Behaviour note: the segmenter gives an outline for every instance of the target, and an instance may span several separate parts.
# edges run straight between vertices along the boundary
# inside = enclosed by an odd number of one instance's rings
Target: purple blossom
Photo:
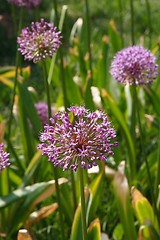
[[[140,85],[152,83],[155,78],[156,80],[156,78],[158,74],[158,66],[156,63],[156,59],[150,51],[139,46],[130,46],[130,47],[123,49],[116,54],[111,65],[111,69],[110,71],[112,76],[119,82],[125,84],[134,85]]]
[[[39,117],[42,124],[43,125],[44,125],[48,123],[48,105],[44,102],[37,102],[39,103],[35,103],[35,107],[37,111],[37,113]],[[53,117],[53,115],[55,111],[53,107],[51,109],[51,114]]]
[[[40,140],[42,143],[38,145],[38,148],[42,150],[42,154],[48,156],[48,160],[53,163],[55,167],[58,166],[62,167],[64,171],[69,168],[76,171],[78,167],[85,169],[90,168],[97,165],[97,163],[100,159],[106,161],[108,155],[113,155],[112,147],[117,146],[117,142],[111,141],[116,137],[115,130],[111,126],[107,116],[103,111],[91,112],[82,106],[73,106],[68,108],[68,112],[60,112],[55,114],[53,118],[50,119],[50,125],[45,125],[43,131],[40,136]]]
[[[18,49],[24,56],[25,60],[33,61],[35,63],[44,59],[48,57],[52,57],[53,53],[58,49],[61,43],[60,40],[61,38],[60,33],[62,32],[56,32],[56,27],[51,23],[45,22],[44,19],[41,19],[40,22],[32,22],[31,27],[31,28],[27,27],[23,29],[20,35],[17,39],[18,44],[20,45]]]
[[[10,165],[9,160],[9,154],[10,153],[4,152],[4,145],[2,142],[0,145],[0,172],[5,168],[9,166]]]
[[[39,6],[39,5],[41,1],[42,0],[8,0],[8,2],[14,4],[19,7],[23,7],[30,8]]]

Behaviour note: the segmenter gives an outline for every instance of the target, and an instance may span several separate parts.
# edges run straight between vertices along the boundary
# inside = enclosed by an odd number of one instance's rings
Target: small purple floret
[[[41,1],[42,0],[8,0],[8,2],[14,4],[19,7],[23,7],[30,8],[39,6],[39,5]]]
[[[42,143],[38,145],[38,148],[42,150],[42,154],[48,156],[48,160],[54,164],[54,166],[59,166],[64,169],[62,170],[71,169],[75,172],[79,166],[84,169],[88,169],[94,166],[96,166],[98,161],[102,160],[106,161],[108,155],[113,155],[113,147],[117,146],[117,142],[113,141],[116,135],[114,128],[112,128],[107,116],[103,111],[91,112],[82,106],[73,106],[68,108],[68,112],[61,112],[54,114],[54,118],[51,118],[51,125],[45,125],[43,131],[40,136],[40,140]]]
[[[9,160],[9,153],[5,152],[4,151],[4,145],[2,142],[0,145],[0,172],[3,172],[1,171],[10,165]]]
[[[123,49],[116,54],[111,65],[111,69],[110,71],[112,76],[119,82],[126,85],[126,84],[133,85],[140,85],[149,84],[153,82],[157,77],[158,73],[158,66],[156,63],[156,59],[152,53],[148,50],[140,46],[130,46],[130,47]]]
[[[51,23],[45,22],[44,19],[41,19],[40,22],[32,22],[31,27],[31,28],[27,27],[23,29],[20,35],[17,39],[19,46],[18,50],[24,55],[25,60],[34,61],[32,62],[36,63],[48,57],[52,57],[53,53],[57,51],[57,49],[60,47],[61,41],[60,42],[61,36],[60,37],[61,32],[56,32],[56,27]]]

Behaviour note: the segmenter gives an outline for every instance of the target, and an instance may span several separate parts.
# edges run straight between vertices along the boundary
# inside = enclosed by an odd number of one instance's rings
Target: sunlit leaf
[[[32,238],[29,233],[27,229],[20,229],[18,232],[17,240],[32,240]]]
[[[157,228],[157,220],[151,205],[147,199],[148,198],[145,198],[139,190],[134,187],[132,187],[131,194],[132,198],[132,202],[135,212],[135,213],[140,224],[146,225],[145,224],[151,224]]]
[[[98,207],[101,203],[102,193],[103,195],[104,179],[104,169],[102,169],[102,170],[93,180],[89,186],[89,188],[91,192],[91,199],[92,197],[91,205],[89,209],[89,213],[88,211],[89,217],[88,215],[89,222],[93,220],[95,214]]]
[[[81,205],[79,202],[79,204],[75,212],[75,213],[72,225],[71,232],[70,240],[82,240],[83,236],[82,238],[82,228],[81,213]],[[85,191],[86,208],[86,212],[88,207],[87,203],[91,202],[90,201],[89,198],[90,200],[90,192],[88,188],[86,188]],[[86,219],[86,222],[88,222],[88,219]]]
[[[128,155],[128,162],[129,168],[128,170],[130,175],[128,176],[133,180],[135,176],[135,162],[136,164],[135,150],[133,144],[133,140],[132,140],[130,132],[123,115],[117,104],[114,100],[112,96],[106,91],[103,89],[102,93],[102,97],[104,101],[107,106],[109,105],[110,109],[112,113],[115,117],[117,121],[119,124],[121,130],[124,136],[127,149]]]
[[[53,204],[46,206],[38,210],[31,213],[24,224],[27,229],[31,228],[33,225],[37,223],[43,219],[47,217],[51,214],[58,208],[58,204],[57,203],[53,203]]]
[[[87,230],[88,235],[88,239],[91,240],[101,240],[101,231],[100,222],[98,218],[96,219],[92,222],[91,223],[89,227],[88,228],[88,232]]]

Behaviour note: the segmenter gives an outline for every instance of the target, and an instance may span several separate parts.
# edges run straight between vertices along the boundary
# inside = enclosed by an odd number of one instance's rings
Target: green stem
[[[45,87],[47,98],[48,112],[48,122],[51,116],[51,105],[50,92],[49,85],[47,79],[47,74],[46,65],[44,61],[43,64],[43,69],[44,81]]]
[[[153,189],[154,189],[153,187],[151,175],[149,165],[146,154],[145,155],[144,145],[144,141],[145,137],[143,137],[143,132],[141,122],[139,106],[138,101],[136,86],[134,87],[135,93],[135,101],[137,106],[136,111],[137,109],[137,118],[139,127],[140,137],[141,156],[142,162],[144,161],[146,166],[147,174],[148,178],[149,188],[151,196],[154,209],[155,213],[156,214],[159,226],[160,226],[160,218],[157,208],[156,204],[156,200],[155,195]]]
[[[152,47],[151,46],[152,38],[152,25],[151,16],[150,5],[149,0],[145,0],[146,2],[147,13],[148,19],[148,25],[149,33],[148,37],[149,35],[149,39],[148,48]]]
[[[75,180],[74,176],[74,172],[72,170],[71,172],[71,177],[72,191],[73,198],[74,210],[76,210],[77,206],[76,190]]]
[[[61,72],[60,70],[61,76],[61,81],[63,96],[63,98],[65,109],[68,107],[67,95],[66,91],[65,76],[64,64],[63,57],[62,49],[61,46],[59,50],[60,58],[60,64]],[[57,6],[57,0],[53,0],[53,2],[55,13],[55,22],[57,26],[58,24],[58,19],[59,21]]]
[[[131,126],[130,128],[131,134],[133,141],[134,146],[135,148],[136,142],[136,114],[137,110],[136,97],[136,87],[134,84],[131,88],[132,102],[132,106],[131,121]]]
[[[130,7],[131,21],[131,42],[133,46],[135,43],[134,28],[134,13],[133,0],[130,0]]]
[[[91,42],[90,35],[91,37],[90,28],[90,20],[89,15],[90,17],[89,9],[88,0],[85,0],[86,17],[87,31],[87,45],[89,56],[89,61],[90,75],[91,83],[93,80],[93,76],[92,63],[92,59],[91,46]]]
[[[83,240],[87,240],[88,239],[87,235],[87,231],[86,218],[85,202],[84,188],[84,184],[83,171],[84,171],[80,166],[79,171],[80,181],[80,185],[81,201],[81,214],[82,226]]]
[[[135,150],[136,148],[136,109],[135,92],[135,86],[133,86],[129,89],[131,90],[132,102],[132,106],[130,120],[130,131],[131,135],[134,148]],[[130,180],[134,180],[136,172],[136,161],[133,161],[130,157],[129,159],[129,167]]]
[[[122,4],[122,0],[120,0],[118,1],[119,5],[119,15],[120,29],[120,33],[122,45],[122,49],[124,46],[124,36],[123,21],[123,17]]]
[[[15,5],[13,4],[11,4],[11,13],[14,26],[15,33],[17,33],[17,22],[15,10]]]
[[[8,131],[7,138],[10,139],[11,129],[13,114],[14,98],[15,98],[17,83],[18,72],[18,68],[20,60],[20,55],[18,51],[18,45],[17,43],[16,58],[16,65],[15,74],[14,81],[13,94],[11,102],[10,113],[8,123]],[[19,22],[18,33],[17,32],[18,36],[22,27],[22,22],[23,12],[23,8],[22,9],[21,7],[20,12]]]
[[[53,166],[54,176],[55,183],[56,189],[56,195],[58,204],[59,214],[59,218],[61,229],[61,239],[64,240],[65,240],[64,229],[63,214],[61,201],[60,194],[60,190],[58,182],[58,176],[57,169],[54,167]],[[43,68],[44,80],[46,92],[47,97],[48,111],[48,123],[51,116],[51,107],[50,90],[49,85],[47,79],[47,72],[45,62],[41,63],[43,64]]]

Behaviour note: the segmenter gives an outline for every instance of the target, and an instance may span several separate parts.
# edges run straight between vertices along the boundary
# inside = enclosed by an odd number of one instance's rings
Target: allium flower
[[[108,155],[112,155],[113,153],[112,147],[117,146],[117,142],[110,142],[116,137],[115,130],[111,126],[107,116],[103,111],[95,112],[91,112],[82,106],[73,106],[67,109],[70,112],[64,112],[56,113],[53,118],[50,119],[51,125],[44,125],[44,132],[41,133],[40,140],[42,143],[38,145],[38,148],[42,150],[42,154],[48,156],[48,160],[53,163],[55,167],[58,166],[62,167],[64,171],[69,168],[76,171],[78,167],[85,169],[93,167],[91,166],[96,166],[98,161],[102,160],[106,161]],[[69,120],[72,119],[73,121]]]
[[[39,103],[35,103],[35,107],[37,111],[37,113],[39,117],[42,124],[43,125],[47,124],[48,122],[48,105],[44,102],[37,102]],[[51,111],[51,115],[53,115],[55,110],[54,109],[52,106]]]
[[[5,168],[9,166],[10,165],[9,160],[9,154],[10,153],[4,152],[4,145],[2,142],[0,145],[0,172]]]
[[[8,2],[14,4],[19,7],[23,7],[30,8],[39,6],[39,5],[41,1],[42,0],[8,0]]]
[[[148,84],[152,82],[157,77],[158,73],[158,66],[156,63],[156,59],[150,51],[139,46],[133,46],[123,49],[116,54],[111,65],[111,75],[119,82],[125,84],[134,85],[139,85]]]
[[[62,32],[56,32],[56,27],[52,24],[54,23],[48,23],[43,20],[45,19],[41,19],[40,22],[32,22],[31,27],[31,28],[27,27],[23,29],[20,35],[17,39],[17,41],[20,46],[18,49],[24,56],[25,60],[33,61],[35,63],[44,59],[48,57],[52,57],[53,53],[58,49],[61,43],[60,40],[61,38],[60,33]]]

